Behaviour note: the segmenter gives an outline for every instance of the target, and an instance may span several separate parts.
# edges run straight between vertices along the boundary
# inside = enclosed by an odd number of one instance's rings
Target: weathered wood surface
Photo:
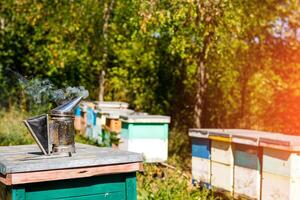
[[[76,153],[70,157],[62,156],[47,156],[43,155],[37,145],[30,145],[8,146],[0,147],[0,174],[4,175],[8,174],[38,171],[52,170],[74,168],[90,167],[97,166],[112,165],[130,163],[142,162],[143,159],[141,154],[118,150],[110,148],[101,148],[93,146],[81,144],[76,144]]]
[[[165,123],[169,124],[171,120],[172,119],[168,116],[156,115],[137,115],[131,114],[133,115],[121,115],[120,117],[123,122],[132,123]]]
[[[126,163],[128,164],[111,165],[92,167],[77,168],[69,169],[52,170],[31,172],[17,173],[2,175],[0,177],[0,181],[6,185],[13,185],[31,183],[60,180],[79,178],[83,178],[101,175],[113,174],[126,173],[138,171],[143,171],[142,163]]]

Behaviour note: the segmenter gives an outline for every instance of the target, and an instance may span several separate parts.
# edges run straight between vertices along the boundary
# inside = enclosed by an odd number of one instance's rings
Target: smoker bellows
[[[75,153],[75,146],[74,137],[75,133],[74,128],[74,109],[79,103],[83,97],[82,96],[74,98],[66,103],[59,106],[50,111],[50,116],[47,114],[41,115],[30,119],[24,120],[25,124],[34,138],[41,150],[45,155],[58,154],[70,154]]]

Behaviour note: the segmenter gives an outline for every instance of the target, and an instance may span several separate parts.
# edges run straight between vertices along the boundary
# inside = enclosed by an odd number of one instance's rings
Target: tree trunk
[[[103,19],[104,23],[103,24],[103,55],[101,65],[102,63],[102,69],[100,73],[99,80],[99,95],[98,97],[99,101],[103,101],[104,100],[105,88],[105,79],[107,66],[108,50],[108,33],[109,17],[110,19],[112,9],[114,4],[114,0],[110,0],[112,1],[105,1],[104,6],[104,12]]]
[[[99,101],[104,101],[104,97],[105,81],[105,71],[104,69],[102,70],[101,71],[99,79],[99,98],[98,96]]]
[[[240,113],[239,126],[242,128],[250,128],[249,119],[246,115],[247,115],[248,109],[247,111],[248,97],[248,85],[250,70],[249,72],[250,66],[246,64],[245,68],[241,69],[243,70],[241,73],[241,81],[240,79],[241,88],[240,92],[241,98]]]
[[[199,59],[198,64],[196,77],[197,81],[196,88],[196,94],[194,108],[194,118],[193,116],[194,122],[194,128],[201,128],[202,124],[201,125],[201,120],[203,111],[204,97],[204,93],[206,89],[206,73],[203,54],[201,54],[198,59]]]

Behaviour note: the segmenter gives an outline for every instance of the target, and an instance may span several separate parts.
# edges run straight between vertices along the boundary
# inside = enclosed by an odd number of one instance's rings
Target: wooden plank
[[[106,166],[90,167],[70,169],[53,170],[47,171],[29,172],[9,174],[4,178],[0,179],[0,181],[6,185],[14,185],[19,184],[32,183],[48,181],[61,180],[79,178],[96,176],[101,175],[110,174],[125,173],[138,171],[142,169],[141,163],[127,163],[129,164],[113,165]]]
[[[295,199],[297,198],[293,199],[290,197],[291,185],[291,179],[288,177],[281,176],[265,172],[263,172],[262,185],[262,195],[261,199],[264,200],[276,200],[274,199],[283,200],[297,200]]]
[[[117,200],[124,199],[124,193],[120,192],[113,192],[111,193],[110,192],[103,194],[99,194],[84,196],[71,197],[63,198],[63,200],[83,200],[100,199],[113,200]],[[40,196],[38,199],[37,197],[37,200],[41,200]]]
[[[249,197],[253,199],[260,199],[260,172],[259,170],[255,170],[238,166],[234,166],[234,193],[239,195],[242,196]]]
[[[211,162],[211,185],[217,188],[225,190],[231,192],[233,192],[233,166],[231,165],[227,165],[225,164],[212,161]]]
[[[265,172],[281,176],[290,177],[291,177],[292,173],[291,171],[293,163],[292,162],[292,157],[290,152],[286,151],[282,151],[277,149],[265,148],[263,150],[263,172]]]
[[[5,185],[11,185],[12,184],[11,181],[11,175],[10,174],[4,175],[0,174],[0,182],[4,184]]]
[[[76,153],[69,157],[61,156],[57,156],[53,155],[49,156],[42,155],[42,154],[36,145],[24,145],[8,147],[0,147],[0,173],[4,175],[16,173],[37,171],[52,170],[71,168],[75,168],[96,166],[100,166],[129,163],[137,162],[141,162],[143,159],[141,154],[109,148],[101,148],[88,145],[76,144]]]
[[[233,151],[233,144],[226,142],[222,142],[214,140],[211,143],[211,160],[217,162],[218,162],[226,164],[233,165],[234,158]]]
[[[192,155],[193,157],[197,157],[201,158],[210,159],[211,155],[211,140],[206,139],[202,138],[197,138],[193,137],[191,138],[192,142]]]
[[[210,184],[211,183],[210,179],[211,173],[210,168],[211,170],[211,161],[208,159],[196,157],[192,157],[192,178],[198,182],[202,183],[206,183]]]
[[[130,174],[124,173],[126,174],[120,174],[97,176],[85,178],[72,179],[35,183],[25,184],[26,196],[26,200],[41,200],[45,199],[49,200],[60,199],[70,199],[83,196],[91,198],[88,199],[94,199],[92,195],[102,194],[106,194],[106,198],[97,198],[100,199],[110,199],[110,194],[117,193],[121,194],[119,199],[125,200],[126,194],[126,182],[125,184],[126,177]]]
[[[223,142],[227,142],[230,143],[231,142],[231,138],[222,137],[218,136],[209,136],[208,138],[212,140]]]

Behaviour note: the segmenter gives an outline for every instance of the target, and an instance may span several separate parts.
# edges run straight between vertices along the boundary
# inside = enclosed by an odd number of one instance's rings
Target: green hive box
[[[119,145],[120,149],[129,151],[133,152],[142,153],[146,162],[165,162],[168,158],[168,128],[170,121],[170,117],[166,116],[154,115],[130,115],[126,116],[121,116],[122,125],[121,136],[121,141]]]
[[[39,154],[39,148],[35,145],[30,145],[6,147],[0,147],[0,200],[31,200],[54,199],[62,199],[67,200],[76,199],[80,200],[95,199],[100,200],[104,199],[117,200],[137,200],[136,183],[136,171],[140,170],[142,157],[138,154],[116,150],[109,148],[99,148],[87,145],[77,144],[77,153],[71,157],[53,156],[50,157]]]

